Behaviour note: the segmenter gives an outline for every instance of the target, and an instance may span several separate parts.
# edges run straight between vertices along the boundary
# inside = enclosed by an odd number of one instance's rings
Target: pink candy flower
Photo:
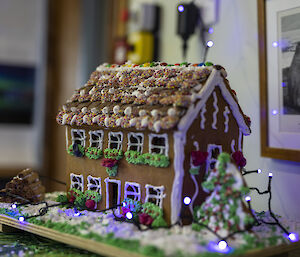
[[[108,168],[111,168],[117,164],[118,162],[119,161],[108,158],[104,158],[103,160],[102,158],[101,165]]]
[[[191,154],[192,160],[192,164],[195,166],[199,166],[205,163],[206,160],[208,156],[208,153],[207,152],[197,151],[192,151]]]
[[[237,166],[242,167],[244,167],[245,166],[247,162],[243,155],[244,154],[240,151],[237,151],[233,153],[232,156],[233,159],[237,165]]]

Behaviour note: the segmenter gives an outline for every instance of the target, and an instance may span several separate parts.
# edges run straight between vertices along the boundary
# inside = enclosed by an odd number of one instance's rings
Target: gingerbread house
[[[243,114],[234,91],[230,88],[224,68],[218,65],[205,64],[182,64],[168,65],[164,63],[150,63],[142,65],[125,64],[121,65],[101,65],[91,75],[90,79],[82,88],[78,89],[57,114],[57,122],[66,128],[67,172],[69,177],[68,188],[76,188],[80,190],[96,190],[103,196],[98,208],[103,209],[119,204],[126,198],[147,202],[152,202],[163,208],[166,220],[170,223],[176,222],[179,217],[185,196],[190,198],[189,209],[192,213],[194,206],[199,205],[204,201],[206,194],[200,186],[208,169],[213,168],[219,153],[223,151],[230,153],[242,151],[244,135],[250,134],[250,122],[248,117]]]

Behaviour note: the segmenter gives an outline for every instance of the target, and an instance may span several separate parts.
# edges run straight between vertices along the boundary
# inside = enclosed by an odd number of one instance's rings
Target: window
[[[149,152],[151,153],[162,154],[168,156],[168,138],[167,134],[160,134],[162,135],[156,134],[149,134]]]
[[[124,199],[129,198],[136,201],[140,201],[141,195],[141,193],[140,184],[133,182],[125,182],[125,188],[124,195]]]
[[[74,188],[79,190],[83,192],[84,190],[84,182],[83,175],[79,175],[72,173],[70,175],[70,189]]]
[[[95,147],[101,149],[102,149],[103,139],[103,132],[102,130],[99,130],[95,131],[89,131],[90,139],[90,147]]]
[[[108,137],[109,139],[108,144],[108,148],[112,149],[116,149],[120,150],[122,148],[122,144],[123,136],[122,132],[109,132]]]
[[[218,156],[222,151],[222,146],[220,145],[209,144],[207,149],[208,155],[206,166],[206,171],[208,171],[215,168],[215,165],[217,161]]]
[[[90,190],[95,191],[99,193],[101,196],[101,178],[99,177],[94,177],[90,175],[87,178],[88,183],[87,185],[87,189]]]
[[[141,133],[135,133],[131,132],[129,133],[128,134],[128,150],[138,151],[138,152],[142,153],[143,149],[143,147],[144,135]]]
[[[164,192],[164,186],[153,186],[148,184],[144,187],[146,187],[146,195],[145,202],[151,202],[160,207],[161,209],[163,205],[163,199],[166,195],[162,192]]]
[[[72,144],[77,143],[75,144],[82,145],[84,148],[85,146],[85,141],[86,137],[85,134],[85,130],[81,129],[71,129],[72,143]]]

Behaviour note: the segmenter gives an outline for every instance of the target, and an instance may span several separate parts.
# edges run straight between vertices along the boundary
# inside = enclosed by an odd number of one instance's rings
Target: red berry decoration
[[[95,201],[91,199],[88,199],[85,203],[85,205],[88,209],[93,210],[95,209],[96,205]]]
[[[232,154],[232,158],[239,167],[243,167],[245,166],[247,162],[243,155],[244,154],[240,151],[237,151]]]
[[[193,151],[191,152],[192,162],[194,166],[199,166],[205,163],[208,156],[208,153],[207,152],[197,151]]]
[[[148,214],[146,213],[142,213],[140,214],[139,215],[139,222],[144,225],[149,226],[151,225],[154,219]]]
[[[73,204],[75,200],[76,199],[74,195],[71,195],[70,199],[69,197],[69,202]]]

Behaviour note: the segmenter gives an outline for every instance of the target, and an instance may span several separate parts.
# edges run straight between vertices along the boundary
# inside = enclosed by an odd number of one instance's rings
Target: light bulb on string
[[[214,42],[212,40],[208,40],[210,41],[207,41],[206,46],[210,48],[214,45]]]

